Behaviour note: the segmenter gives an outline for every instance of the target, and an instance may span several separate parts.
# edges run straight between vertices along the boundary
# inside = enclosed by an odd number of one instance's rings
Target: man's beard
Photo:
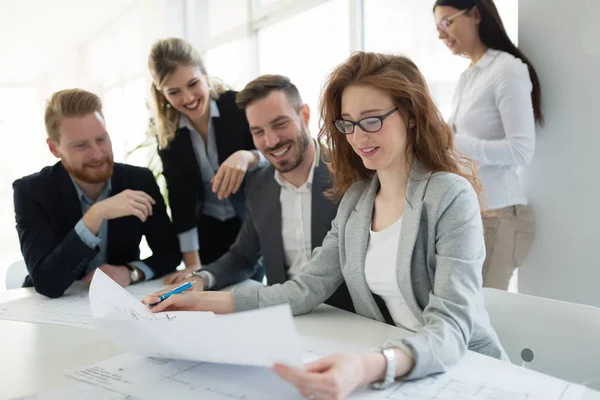
[[[289,145],[294,143],[298,146],[298,151],[295,158],[290,161],[285,160],[282,162],[276,162],[272,163],[275,169],[282,173],[287,173],[292,171],[300,166],[304,160],[309,143],[309,135],[307,130],[304,125],[301,128],[301,134],[298,140],[296,141],[289,140],[281,144],[275,148],[268,149],[265,153],[269,154],[274,151],[284,148]],[[294,149],[290,148],[291,149],[287,151],[292,151]]]
[[[93,184],[106,183],[110,178],[112,176],[114,164],[112,157],[106,156],[101,162],[107,165],[101,170],[94,170],[88,167],[90,163],[85,164],[80,168],[75,168],[63,161],[63,166],[68,173],[84,183]],[[92,163],[97,166],[100,162],[96,162]]]

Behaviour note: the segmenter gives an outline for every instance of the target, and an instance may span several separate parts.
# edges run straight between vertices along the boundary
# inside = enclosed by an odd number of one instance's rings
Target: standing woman
[[[458,151],[476,161],[479,166],[479,177],[485,189],[486,197],[485,205],[493,212],[484,218],[486,249],[487,253],[483,268],[484,286],[507,289],[513,272],[524,260],[530,249],[533,236],[533,219],[518,168],[528,166],[534,156],[535,142],[535,122],[543,124],[540,83],[533,67],[525,55],[510,41],[493,0],[436,0],[434,12],[439,37],[454,54],[468,57],[471,61],[469,68],[461,75],[449,123],[455,134],[455,145]]]
[[[223,85],[209,79],[205,66],[199,54],[188,42],[177,37],[157,41],[152,47],[148,61],[149,70],[153,80],[151,91],[154,104],[154,116],[160,156],[168,188],[173,222],[178,234],[186,270],[167,277],[164,283],[171,284],[177,274],[185,274],[215,260],[225,253],[236,238],[244,217],[245,197],[242,185],[246,172],[265,162],[261,154],[255,149],[244,112],[236,107],[235,100],[236,92],[224,89]],[[262,280],[263,271],[258,271],[253,279]]]

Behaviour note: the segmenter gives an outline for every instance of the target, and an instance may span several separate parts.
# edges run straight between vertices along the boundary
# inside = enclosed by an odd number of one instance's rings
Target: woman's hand
[[[211,180],[213,184],[212,189],[213,193],[218,191],[218,199],[220,200],[229,197],[232,193],[235,194],[241,186],[244,177],[247,170],[258,161],[258,156],[250,151],[245,150],[241,150],[234,153],[225,160],[220,166],[216,174]]]
[[[181,293],[172,295],[165,300],[159,303],[159,297],[153,294],[145,297],[142,301],[146,305],[158,303],[155,307],[150,307],[151,312],[176,311],[211,311],[215,313],[222,314],[230,313],[234,312],[234,300],[233,293],[229,291],[223,292],[205,292],[192,290]]]
[[[380,352],[371,352],[369,353],[354,353],[331,355],[318,360],[307,365],[305,370],[300,370],[280,364],[273,365],[272,370],[285,380],[299,389],[303,396],[310,399],[342,399],[346,397],[360,385],[383,380],[386,372],[386,359]],[[404,376],[412,370],[414,363],[414,358],[400,348],[395,348],[397,364],[396,369],[396,376]]]
[[[293,368],[280,364],[275,364],[271,369],[285,380],[296,387],[305,398],[312,399],[342,399],[349,395],[358,386],[363,383],[363,377],[365,374],[362,358],[363,354],[339,354],[326,357],[306,365],[306,370],[301,370]]]

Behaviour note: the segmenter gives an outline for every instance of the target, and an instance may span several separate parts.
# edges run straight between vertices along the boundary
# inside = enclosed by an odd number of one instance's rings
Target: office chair
[[[491,288],[483,288],[486,308],[490,316],[491,322],[512,363],[600,391],[600,308],[533,296],[513,293]]]

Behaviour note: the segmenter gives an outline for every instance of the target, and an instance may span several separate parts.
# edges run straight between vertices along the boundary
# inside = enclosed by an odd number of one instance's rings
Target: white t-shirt
[[[370,230],[370,234],[365,261],[365,273],[366,281],[370,290],[381,297],[385,302],[390,314],[396,325],[410,330],[415,331],[421,326],[419,322],[408,307],[400,290],[397,278],[397,257],[400,234],[402,223],[402,216],[396,222],[384,230],[377,232]]]

